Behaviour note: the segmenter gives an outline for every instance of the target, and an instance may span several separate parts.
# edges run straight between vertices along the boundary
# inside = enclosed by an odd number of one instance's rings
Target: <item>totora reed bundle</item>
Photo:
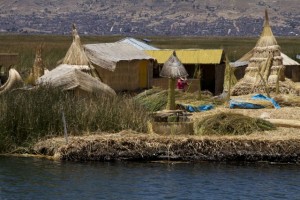
[[[196,123],[196,131],[198,134],[205,135],[236,135],[249,134],[255,131],[274,130],[275,126],[269,122],[265,120],[258,118],[252,118],[241,114],[233,113],[227,113],[223,112],[221,113],[209,116],[202,120],[198,123]]]

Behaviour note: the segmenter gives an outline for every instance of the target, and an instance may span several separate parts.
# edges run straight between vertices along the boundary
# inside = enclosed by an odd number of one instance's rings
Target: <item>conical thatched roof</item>
[[[65,64],[75,66],[81,66],[86,69],[81,71],[83,71],[100,80],[100,76],[99,75],[95,69],[90,63],[89,59],[86,54],[80,40],[75,24],[73,24],[72,29],[73,27],[72,33],[73,37],[73,41],[65,56],[63,60],[60,64]]]
[[[89,60],[85,53],[83,48],[81,44],[80,38],[77,32],[77,30],[75,25],[74,23],[72,29],[73,27],[72,33],[73,37],[73,41],[64,58],[62,64],[77,65],[89,65]]]
[[[267,9],[265,12],[265,19],[262,33],[254,48],[240,59],[237,61],[243,61],[248,60],[249,62],[244,78],[240,80],[232,90],[232,95],[240,95],[252,93],[257,92],[261,93],[265,91],[265,87],[263,83],[265,82],[271,91],[274,91],[278,82],[281,86],[279,90],[283,93],[296,93],[293,84],[290,84],[290,80],[286,80],[284,73],[283,57],[281,55],[280,47],[277,42],[274,36],[269,23],[269,19]]]
[[[27,79],[27,83],[34,85],[36,84],[36,80],[43,75],[46,68],[45,67],[44,63],[42,59],[42,45],[39,45],[36,50],[36,54],[34,63],[29,76]]]
[[[160,74],[161,77],[174,78],[174,79],[182,77],[187,77],[188,75],[185,68],[177,57],[175,51],[173,51],[173,53],[166,62],[165,62],[161,71]]]

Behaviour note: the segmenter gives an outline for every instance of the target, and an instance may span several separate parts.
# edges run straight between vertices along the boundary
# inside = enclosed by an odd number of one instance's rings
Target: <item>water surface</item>
[[[94,199],[300,199],[300,166],[296,165],[247,164],[243,163],[236,164],[203,162],[199,163],[175,163],[171,164],[161,163],[112,162],[114,163],[92,162],[84,163],[55,161],[32,158],[0,157],[0,199]]]

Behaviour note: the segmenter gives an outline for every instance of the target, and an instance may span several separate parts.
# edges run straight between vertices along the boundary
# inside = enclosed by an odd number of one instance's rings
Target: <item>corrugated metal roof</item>
[[[128,37],[127,37],[117,42],[124,43],[126,43],[131,45],[141,50],[157,50],[159,49],[155,47],[145,43],[141,41],[134,38]]]
[[[152,60],[154,59],[145,53],[145,52],[138,49],[130,45],[125,43],[121,43],[117,42],[118,43],[108,43],[88,44],[84,45],[85,51],[88,57],[92,63],[100,67],[113,71],[115,70],[117,62],[122,61],[143,60]]]
[[[221,63],[222,53],[223,55],[223,50],[221,49],[183,49],[181,50],[176,50],[176,54],[180,61],[184,64],[217,64]],[[166,62],[173,52],[173,50],[157,50],[153,51],[145,51],[147,54],[156,59],[158,63],[162,63],[161,64]]]

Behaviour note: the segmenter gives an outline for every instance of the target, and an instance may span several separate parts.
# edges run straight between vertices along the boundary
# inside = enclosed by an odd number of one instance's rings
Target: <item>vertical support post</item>
[[[63,108],[61,109],[62,111],[62,120],[64,128],[64,135],[66,142],[66,144],[68,144],[68,140],[67,127],[65,116]]]

